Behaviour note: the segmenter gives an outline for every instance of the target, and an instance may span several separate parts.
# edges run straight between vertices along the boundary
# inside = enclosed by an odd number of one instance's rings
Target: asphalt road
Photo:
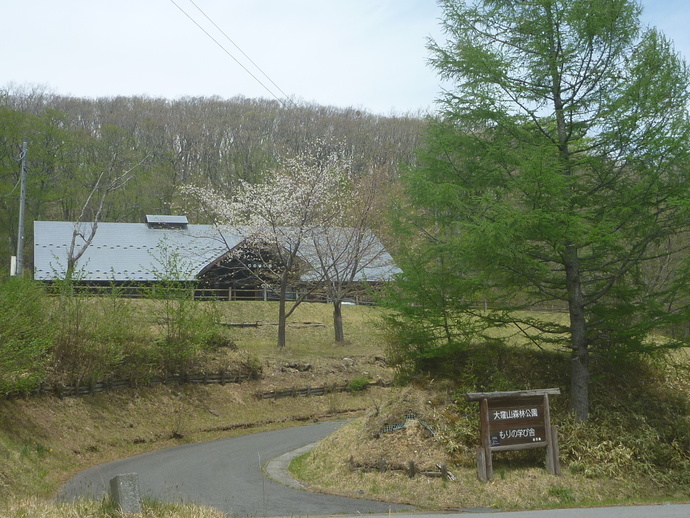
[[[399,512],[395,518],[465,517],[470,513],[481,513],[482,517],[515,518],[690,518],[690,505],[669,505],[533,511],[502,513],[481,509],[467,509],[457,513],[416,513],[412,507],[305,492],[285,473],[285,468],[295,454],[334,431],[342,423],[321,423],[294,428],[255,434],[161,450],[102,465],[82,472],[67,483],[60,492],[59,499],[71,499],[85,496],[97,498],[108,491],[110,479],[119,474],[138,473],[142,496],[166,501],[191,502],[214,507],[233,517],[257,516],[270,517],[285,517],[339,515],[386,517],[392,512]],[[267,478],[262,470],[263,466],[272,478]]]
[[[321,439],[334,431],[342,423],[321,423],[294,428],[255,434],[197,444],[186,445],[148,453],[95,467],[82,472],[67,483],[60,492],[59,499],[71,499],[82,496],[98,498],[109,490],[109,481],[118,474],[138,473],[141,496],[165,501],[192,502],[217,508],[231,516],[308,516],[338,514],[370,514],[413,509],[411,507],[311,493],[288,487],[264,476],[261,466],[271,460]]]

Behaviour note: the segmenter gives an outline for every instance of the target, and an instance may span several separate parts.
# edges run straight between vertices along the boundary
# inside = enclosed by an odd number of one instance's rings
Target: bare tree
[[[333,305],[334,330],[336,344],[345,342],[342,313],[342,304],[349,299],[360,295],[368,281],[378,280],[389,275],[395,267],[389,254],[372,230],[378,215],[380,191],[377,185],[377,175],[370,174],[360,179],[357,184],[348,189],[347,196],[348,203],[339,219],[340,227],[323,227],[310,234],[309,250],[301,256],[308,263],[315,276],[321,279],[322,288]],[[367,278],[369,274],[376,278]]]
[[[70,246],[67,256],[66,273],[66,280],[72,281],[78,260],[83,256],[95,237],[104,208],[106,200],[111,193],[124,187],[132,177],[134,169],[142,164],[147,159],[145,158],[139,163],[127,170],[120,172],[115,172],[112,168],[107,171],[102,171],[97,177],[81,209],[80,214],[74,224]]]

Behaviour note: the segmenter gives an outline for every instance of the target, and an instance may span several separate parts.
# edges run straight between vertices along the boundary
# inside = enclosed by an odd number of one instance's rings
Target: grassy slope
[[[33,506],[38,510],[27,516],[108,516],[107,511],[86,503],[84,509],[51,507],[46,502],[69,476],[88,466],[149,450],[325,418],[332,418],[346,411],[368,415],[344,429],[301,463],[300,475],[318,487],[347,494],[366,495],[439,508],[490,506],[505,508],[544,507],[598,503],[684,499],[689,495],[686,484],[673,485],[628,471],[634,452],[624,441],[602,444],[594,422],[589,428],[573,427],[565,415],[565,396],[555,401],[554,418],[562,427],[563,478],[546,476],[538,458],[495,458],[495,480],[489,484],[477,483],[472,455],[476,433],[476,407],[458,404],[460,385],[435,381],[401,391],[379,389],[361,394],[336,394],[305,399],[258,400],[255,393],[275,389],[340,382],[365,374],[369,378],[388,377],[392,374],[372,358],[383,353],[383,344],[374,327],[379,308],[345,306],[346,346],[336,346],[332,340],[331,308],[326,305],[302,305],[294,315],[288,331],[288,347],[280,351],[275,349],[276,326],[232,328],[233,339],[241,349],[262,358],[262,380],[239,385],[197,387],[172,385],[150,389],[128,389],[121,392],[60,400],[50,397],[0,402],[0,511],[7,516],[24,516],[19,509]],[[641,389],[635,378],[611,393],[606,383],[618,384],[621,378],[596,378],[597,395],[614,400],[611,409],[595,415],[595,421],[619,419],[616,410],[653,394],[655,407],[669,405],[688,383],[687,371],[680,371]],[[399,473],[350,473],[347,467],[350,455],[366,460],[382,455],[404,462],[413,458],[419,465],[448,462],[460,481],[454,482],[420,478],[412,480]],[[466,377],[505,373],[507,364],[514,371],[529,375],[531,356],[500,357],[494,350],[464,369]],[[221,320],[228,322],[275,322],[275,303],[220,303]],[[437,428],[438,439],[431,439],[416,427],[373,439],[371,432],[384,421],[394,420],[412,408]],[[541,386],[566,386],[561,360],[539,370],[541,379],[531,381]],[[208,511],[157,507],[146,516],[211,516]],[[576,463],[574,459],[600,451],[599,464]],[[310,362],[312,369],[303,373],[284,367],[291,362]],[[527,379],[505,379],[500,383],[525,384]],[[644,430],[648,436],[658,429],[639,426],[634,431]],[[684,453],[687,445],[675,444]],[[687,423],[687,414],[677,418]],[[355,361],[342,362],[346,355]]]
[[[689,360],[687,352],[677,352],[664,361],[653,362],[636,359],[627,364],[595,363],[592,384],[592,417],[587,423],[576,423],[567,412],[567,359],[552,353],[496,345],[480,347],[464,361],[453,365],[454,379],[424,378],[371,407],[364,419],[342,428],[320,444],[315,451],[295,466],[299,476],[320,490],[348,495],[374,495],[381,499],[443,509],[474,507],[517,509],[673,501],[689,501],[690,495],[690,400],[687,389],[690,384]],[[486,485],[477,481],[475,449],[479,444],[479,404],[466,401],[463,395],[478,379],[490,379],[504,389],[560,387],[564,394],[551,398],[552,423],[559,426],[561,477],[547,475],[543,450],[494,454],[494,479]],[[433,479],[410,479],[403,473],[350,471],[348,459],[352,457],[356,465],[376,465],[382,457],[390,465],[405,466],[411,459],[421,469],[434,469],[435,464],[448,464],[459,480],[450,482]],[[401,423],[411,411],[437,433],[434,437],[413,421],[404,429],[388,433],[379,432],[384,424]]]
[[[279,352],[275,346],[277,331],[276,325],[231,329],[233,339],[243,353],[258,356],[264,373],[261,380],[238,385],[214,386],[184,386],[172,385],[154,388],[127,389],[115,392],[61,400],[51,396],[0,401],[0,509],[18,498],[25,504],[27,498],[50,499],[71,475],[89,466],[142,452],[187,442],[200,441],[271,428],[290,426],[315,419],[332,418],[366,409],[369,395],[341,393],[305,399],[258,400],[257,393],[294,387],[340,384],[366,373],[369,378],[390,377],[386,370],[370,359],[382,352],[381,342],[373,330],[373,319],[379,309],[354,306],[343,307],[347,344],[335,345],[332,338],[331,307],[323,304],[301,305],[290,321],[287,347]],[[222,322],[276,322],[276,303],[229,302],[216,305]],[[312,363],[310,371],[299,372],[284,366],[290,362]],[[147,301],[133,301],[140,313],[147,313]],[[350,357],[352,361],[343,362],[343,357]],[[230,358],[236,353],[227,351]]]

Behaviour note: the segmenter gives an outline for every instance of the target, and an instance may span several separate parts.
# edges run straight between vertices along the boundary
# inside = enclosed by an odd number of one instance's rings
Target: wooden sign
[[[561,391],[557,388],[536,390],[466,394],[468,401],[480,401],[481,437],[482,446],[478,451],[478,472],[479,478],[486,481],[493,477],[492,452],[510,451],[537,448],[546,448],[546,462],[548,471],[555,475],[560,474],[558,455],[557,430],[550,423],[549,395],[558,395]]]

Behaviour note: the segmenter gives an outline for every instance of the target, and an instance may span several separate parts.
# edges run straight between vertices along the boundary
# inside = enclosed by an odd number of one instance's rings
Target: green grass
[[[343,307],[344,332],[346,341],[341,347],[334,340],[332,306],[328,304],[310,303],[302,303],[288,320],[286,344],[286,350],[296,358],[310,358],[317,356],[347,353],[352,355],[371,354],[372,350],[383,350],[383,339],[376,330],[375,324],[383,309],[376,307],[349,305]],[[215,302],[221,322],[228,323],[257,322],[275,324],[278,320],[278,302]],[[240,347],[262,354],[272,354],[276,352],[277,325],[263,325],[258,327],[231,328],[231,335]],[[312,324],[324,324],[320,326]]]
[[[242,328],[222,326],[227,323],[258,322],[272,324],[277,321],[278,304],[274,302],[195,302],[188,305],[189,311],[213,315],[218,329],[228,334],[239,350],[219,348],[206,358],[208,368],[253,358],[264,370],[266,380],[222,387],[166,386],[148,389],[134,389],[61,400],[50,396],[0,401],[0,514],[7,515],[7,510],[19,500],[29,499],[31,505],[42,509],[40,500],[52,497],[61,483],[77,471],[95,464],[163,447],[268,429],[290,426],[317,418],[335,418],[343,412],[360,411],[368,406],[371,395],[365,391],[357,394],[338,393],[320,397],[277,400],[256,400],[256,392],[345,381],[361,375],[356,366],[344,368],[341,359],[346,356],[356,358],[381,354],[383,346],[374,324],[381,309],[361,306],[343,307],[346,343],[336,345],[333,338],[332,306],[324,304],[303,303],[288,321],[286,348],[277,350],[277,325]],[[148,348],[161,329],[157,322],[159,301],[93,298],[81,300],[79,307],[85,322],[93,322],[95,316],[115,313],[124,307],[128,325],[137,337],[136,343],[126,341],[121,344],[131,354],[138,347]],[[293,361],[316,363],[310,372],[282,374],[281,365]],[[61,516],[55,509],[46,513],[39,516]],[[46,300],[50,307],[60,302],[51,298]]]
[[[686,388],[690,385],[690,359],[679,350],[656,362],[638,361],[615,365],[592,361],[592,422],[576,425],[567,414],[568,357],[551,347],[543,351],[526,343],[514,330],[505,329],[489,343],[477,344],[431,363],[428,373],[415,378],[417,385],[406,389],[375,389],[308,398],[258,401],[256,392],[346,380],[355,388],[384,371],[367,360],[382,354],[386,346],[376,324],[385,309],[362,306],[343,306],[346,343],[338,346],[333,340],[332,307],[325,304],[302,304],[289,320],[286,348],[276,349],[277,326],[227,327],[221,324],[252,322],[276,324],[278,307],[276,302],[194,302],[189,310],[213,315],[219,329],[226,331],[240,351],[219,348],[206,360],[218,363],[253,357],[264,369],[262,380],[239,385],[213,386],[165,386],[149,389],[136,389],[61,400],[51,397],[0,400],[0,516],[109,516],[100,503],[85,503],[74,508],[56,507],[47,501],[70,476],[85,467],[158,448],[298,424],[315,419],[333,418],[343,412],[367,413],[366,419],[345,428],[313,453],[295,460],[292,467],[306,480],[331,491],[360,496],[369,494],[433,508],[456,507],[540,508],[620,503],[687,500],[690,486],[690,405]],[[546,474],[539,459],[498,455],[494,458],[496,477],[489,485],[477,482],[474,452],[478,439],[478,409],[462,397],[466,391],[560,387],[564,394],[552,399],[552,421],[560,426],[563,477],[557,479]],[[411,454],[421,454],[420,465],[441,457],[458,477],[458,482],[409,478],[395,474],[350,473],[346,464],[351,454],[368,459],[383,455],[406,462]],[[371,439],[371,431],[411,410],[437,430],[437,441],[428,444],[426,436],[406,432],[387,445],[388,438]],[[158,332],[155,301],[125,300],[138,341],[153,340]],[[175,510],[155,503],[145,516],[214,516],[202,510]],[[314,363],[314,371],[288,372],[282,367],[289,362]],[[92,299],[84,305],[98,310],[114,301]],[[22,506],[35,509],[34,514],[19,514]],[[345,355],[356,360],[345,365]]]

